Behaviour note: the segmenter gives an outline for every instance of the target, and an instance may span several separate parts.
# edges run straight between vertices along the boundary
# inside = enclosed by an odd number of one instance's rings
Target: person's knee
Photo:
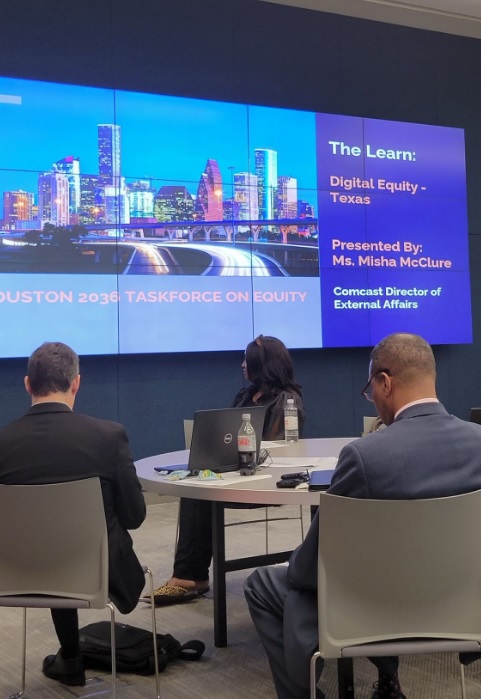
[[[244,593],[245,597],[248,602],[252,599],[252,595],[256,592],[259,586],[259,569],[256,569],[250,574],[244,582]]]
[[[257,569],[249,575],[244,584],[244,592],[248,605],[251,609],[254,607],[266,609],[277,615],[283,615],[283,608],[288,589],[287,572],[287,568],[279,566],[265,566]]]
[[[249,575],[244,584],[244,594],[249,607],[260,606],[264,608],[266,606],[271,606],[273,596],[275,596],[275,587],[272,583],[271,578],[271,568],[267,566],[261,567],[255,570]]]

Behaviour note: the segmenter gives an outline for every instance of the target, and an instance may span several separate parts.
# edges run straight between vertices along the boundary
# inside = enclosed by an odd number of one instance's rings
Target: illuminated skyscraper
[[[103,185],[119,186],[121,173],[121,140],[120,125],[108,124],[98,124],[98,159],[100,183]]]
[[[127,185],[130,213],[131,218],[152,218],[154,210],[154,191],[149,180],[138,180]]]
[[[60,172],[66,174],[69,185],[69,209],[70,215],[78,213],[80,206],[80,163],[79,159],[72,156],[68,156],[53,164],[52,169],[56,172]]]
[[[297,179],[285,176],[280,176],[278,179],[278,185],[276,193],[276,217],[283,219],[297,219],[297,199],[298,195],[297,186]]]
[[[234,199],[230,198],[224,200],[223,205],[223,213],[224,221],[229,221],[231,222],[239,220],[240,204]]]
[[[154,215],[157,220],[162,222],[181,221],[192,221],[194,218],[194,203],[191,195],[185,186],[177,185],[167,185],[161,187],[155,196],[154,203]]]
[[[223,221],[223,199],[222,178],[218,164],[216,160],[210,159],[207,162],[206,167],[200,178],[195,205],[195,212],[197,220],[212,221]]]
[[[239,220],[259,220],[258,179],[256,175],[246,172],[234,173],[234,201],[238,203],[239,207],[238,216]]]
[[[68,225],[70,221],[69,214],[69,182],[67,177],[64,173],[56,172],[49,172],[39,175],[38,182],[39,219],[42,224],[47,223],[51,223],[57,226],[63,226]]]
[[[271,220],[275,218],[275,194],[277,187],[277,151],[266,149],[255,149],[255,173],[258,179],[258,191],[259,219],[264,220]]]
[[[103,193],[102,189],[99,185],[99,177],[90,175],[80,175],[80,198],[79,219],[81,223],[95,223],[99,221],[101,216],[103,217]]]
[[[128,196],[125,184],[125,178],[120,178],[117,186],[109,185],[103,187],[104,218],[103,222],[111,224],[130,223],[130,213]]]
[[[33,219],[33,193],[27,192],[23,190],[17,190],[15,191],[8,191],[3,193],[3,197],[4,225],[12,229],[18,228],[18,221],[28,221]]]
[[[315,214],[313,206],[309,203],[303,200],[298,200],[297,205],[297,214],[298,218],[314,218]]]

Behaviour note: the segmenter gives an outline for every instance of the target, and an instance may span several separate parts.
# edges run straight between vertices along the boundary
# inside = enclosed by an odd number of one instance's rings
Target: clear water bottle
[[[238,457],[241,475],[254,475],[256,471],[256,435],[253,427],[250,421],[251,415],[245,412],[242,416],[242,423],[238,432],[237,440],[238,450]]]
[[[286,404],[284,411],[285,439],[288,442],[297,442],[299,439],[298,416],[298,410],[293,398],[288,398]]]

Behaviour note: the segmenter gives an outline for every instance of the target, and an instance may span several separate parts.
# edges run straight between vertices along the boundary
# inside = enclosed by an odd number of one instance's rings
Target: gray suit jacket
[[[449,414],[440,403],[431,402],[413,406],[402,412],[391,426],[350,443],[343,448],[328,492],[344,496],[377,499],[411,499],[449,496],[481,489],[481,426],[461,420]],[[288,573],[290,588],[285,603],[284,626],[285,655],[289,673],[300,685],[309,686],[309,659],[318,646],[317,615],[317,582],[318,516],[316,515],[304,541],[291,556]]]
[[[0,429],[0,484],[40,484],[62,482],[98,476],[101,482],[109,542],[109,588],[111,599],[122,613],[129,613],[136,605],[145,581],[142,569],[133,549],[132,540],[127,530],[139,527],[145,518],[146,508],[124,428],[118,423],[94,418],[73,412],[63,403],[40,403],[31,408],[26,415]]]

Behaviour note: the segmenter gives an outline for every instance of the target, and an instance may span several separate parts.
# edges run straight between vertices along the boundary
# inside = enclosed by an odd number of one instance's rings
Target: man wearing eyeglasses
[[[436,371],[434,356],[429,344],[420,336],[404,333],[398,333],[386,337],[372,350],[369,368],[369,379],[361,394],[374,404],[386,428],[349,443],[341,450],[335,472],[328,492],[336,495],[375,499],[414,499],[450,496],[481,489],[481,426],[461,420],[449,414],[437,398],[435,385]],[[304,541],[292,555],[288,567],[267,567],[256,570],[246,581],[245,592],[251,615],[267,654],[279,699],[301,699],[309,697],[309,661],[318,644],[317,617],[317,577],[318,519],[317,514]],[[378,669],[379,676],[371,699],[406,699],[398,680],[398,657],[372,658]],[[386,552],[386,565],[389,565],[389,552]]]

